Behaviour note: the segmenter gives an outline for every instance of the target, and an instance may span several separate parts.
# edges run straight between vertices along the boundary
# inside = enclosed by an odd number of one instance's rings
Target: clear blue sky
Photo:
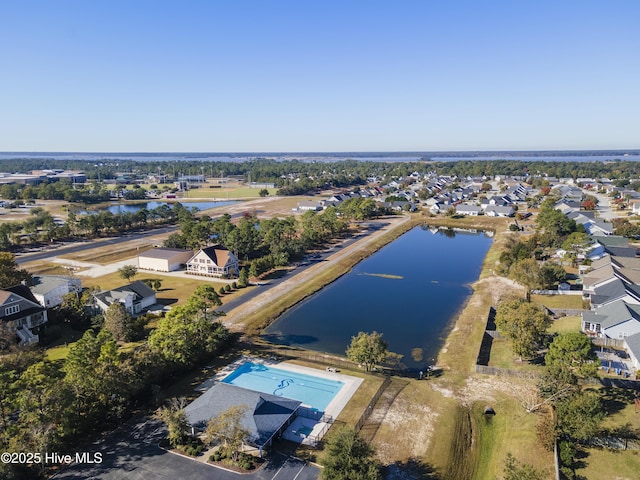
[[[640,0],[469,1],[447,0],[307,0],[145,1],[141,0],[15,1],[0,1],[0,151],[207,151],[211,152],[292,151],[362,151],[640,148]]]

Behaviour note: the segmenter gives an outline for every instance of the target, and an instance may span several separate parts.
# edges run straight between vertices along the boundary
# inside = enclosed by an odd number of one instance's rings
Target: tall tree
[[[185,438],[188,427],[188,423],[184,409],[186,402],[183,398],[177,399],[175,398],[171,400],[167,406],[161,407],[157,410],[155,416],[160,420],[165,423],[168,431],[168,440],[170,444],[174,448],[182,444]]]
[[[24,282],[31,283],[31,274],[27,271],[19,268],[14,256],[14,255],[8,252],[0,252],[0,289],[1,289],[17,285],[24,281]]]
[[[329,438],[326,443],[326,452],[323,463],[324,468],[321,474],[323,480],[381,480],[382,477],[375,450],[351,428],[343,428]]]
[[[512,341],[512,347],[515,355],[519,356],[522,361],[523,357],[530,358],[535,354],[544,337],[547,329],[550,324],[550,319],[543,309],[533,304],[520,300],[502,302],[497,308],[495,320],[497,328]]]
[[[238,457],[238,453],[249,435],[249,431],[242,425],[242,419],[246,412],[248,407],[245,405],[236,405],[229,408],[228,410],[209,420],[205,432],[205,441],[210,444],[217,442],[222,443],[225,449],[229,450],[235,462]]]
[[[384,361],[388,355],[388,344],[382,338],[382,334],[375,331],[371,333],[359,332],[357,336],[352,337],[351,342],[346,352],[347,357],[352,361],[356,362],[365,366],[366,371],[370,371],[372,367]]]
[[[138,269],[136,266],[132,265],[124,265],[124,266],[118,269],[119,276],[129,282],[131,278],[135,277],[136,274],[137,276]]]
[[[139,320],[131,316],[122,304],[118,302],[114,302],[109,307],[104,316],[104,328],[110,332],[115,340],[120,341],[131,341],[141,338],[143,331],[143,323]]]

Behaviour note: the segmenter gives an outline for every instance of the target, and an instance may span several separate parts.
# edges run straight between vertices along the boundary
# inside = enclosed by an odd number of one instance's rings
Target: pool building
[[[231,365],[223,372],[200,387],[205,392],[185,408],[185,413],[194,435],[203,433],[209,420],[218,416],[234,406],[247,406],[240,423],[249,433],[247,443],[258,449],[261,455],[280,437],[293,441],[314,445],[326,432],[333,421],[361,383],[362,379],[336,373],[281,363],[275,366],[254,360],[242,360]]]

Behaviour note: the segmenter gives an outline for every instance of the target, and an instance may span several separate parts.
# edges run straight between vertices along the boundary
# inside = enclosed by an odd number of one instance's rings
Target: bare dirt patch
[[[387,465],[399,460],[403,461],[413,458],[420,458],[425,456],[433,439],[435,423],[440,411],[440,404],[435,399],[439,394],[431,389],[430,383],[423,381],[412,381],[397,396],[384,417],[375,438],[375,443],[380,460]]]

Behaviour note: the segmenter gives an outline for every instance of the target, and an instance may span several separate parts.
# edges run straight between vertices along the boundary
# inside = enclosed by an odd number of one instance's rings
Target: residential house
[[[46,308],[52,308],[61,305],[63,300],[63,296],[72,293],[80,294],[82,290],[81,279],[68,276],[44,275],[34,275],[32,278],[32,285],[29,287],[33,295],[42,306]]]
[[[592,311],[587,311],[582,314],[582,331],[590,335],[617,339],[621,339],[635,334],[640,333],[640,305],[628,304],[621,300],[619,300],[598,308]]]
[[[38,301],[27,286],[23,285],[18,285],[0,290],[0,322],[5,322],[11,331],[15,332],[21,344],[29,344],[38,342],[39,338],[38,334],[47,322],[47,311]]]
[[[167,272],[179,270],[184,265],[193,257],[193,250],[188,250],[164,248],[154,248],[143,253],[138,256],[138,269],[145,270]]]
[[[510,206],[487,206],[484,212],[485,215],[492,217],[512,217],[514,214],[514,209]]]
[[[239,271],[238,264],[238,258],[230,251],[219,246],[212,246],[199,250],[187,263],[187,273],[215,277],[237,276]]]
[[[460,215],[471,216],[478,216],[482,212],[482,208],[478,206],[464,204],[460,204],[456,206],[456,214]]]
[[[136,281],[132,283],[112,290],[99,292],[93,294],[94,303],[102,312],[106,312],[113,303],[120,302],[130,314],[135,316],[142,313],[156,303],[156,292],[141,281]]]
[[[297,203],[297,208],[294,210],[298,212],[315,211],[319,211],[323,209],[323,208],[322,204],[318,201],[302,201]]]
[[[640,370],[640,333],[631,335],[624,338],[624,342],[626,349],[629,354],[631,362],[633,366],[636,370]]]

